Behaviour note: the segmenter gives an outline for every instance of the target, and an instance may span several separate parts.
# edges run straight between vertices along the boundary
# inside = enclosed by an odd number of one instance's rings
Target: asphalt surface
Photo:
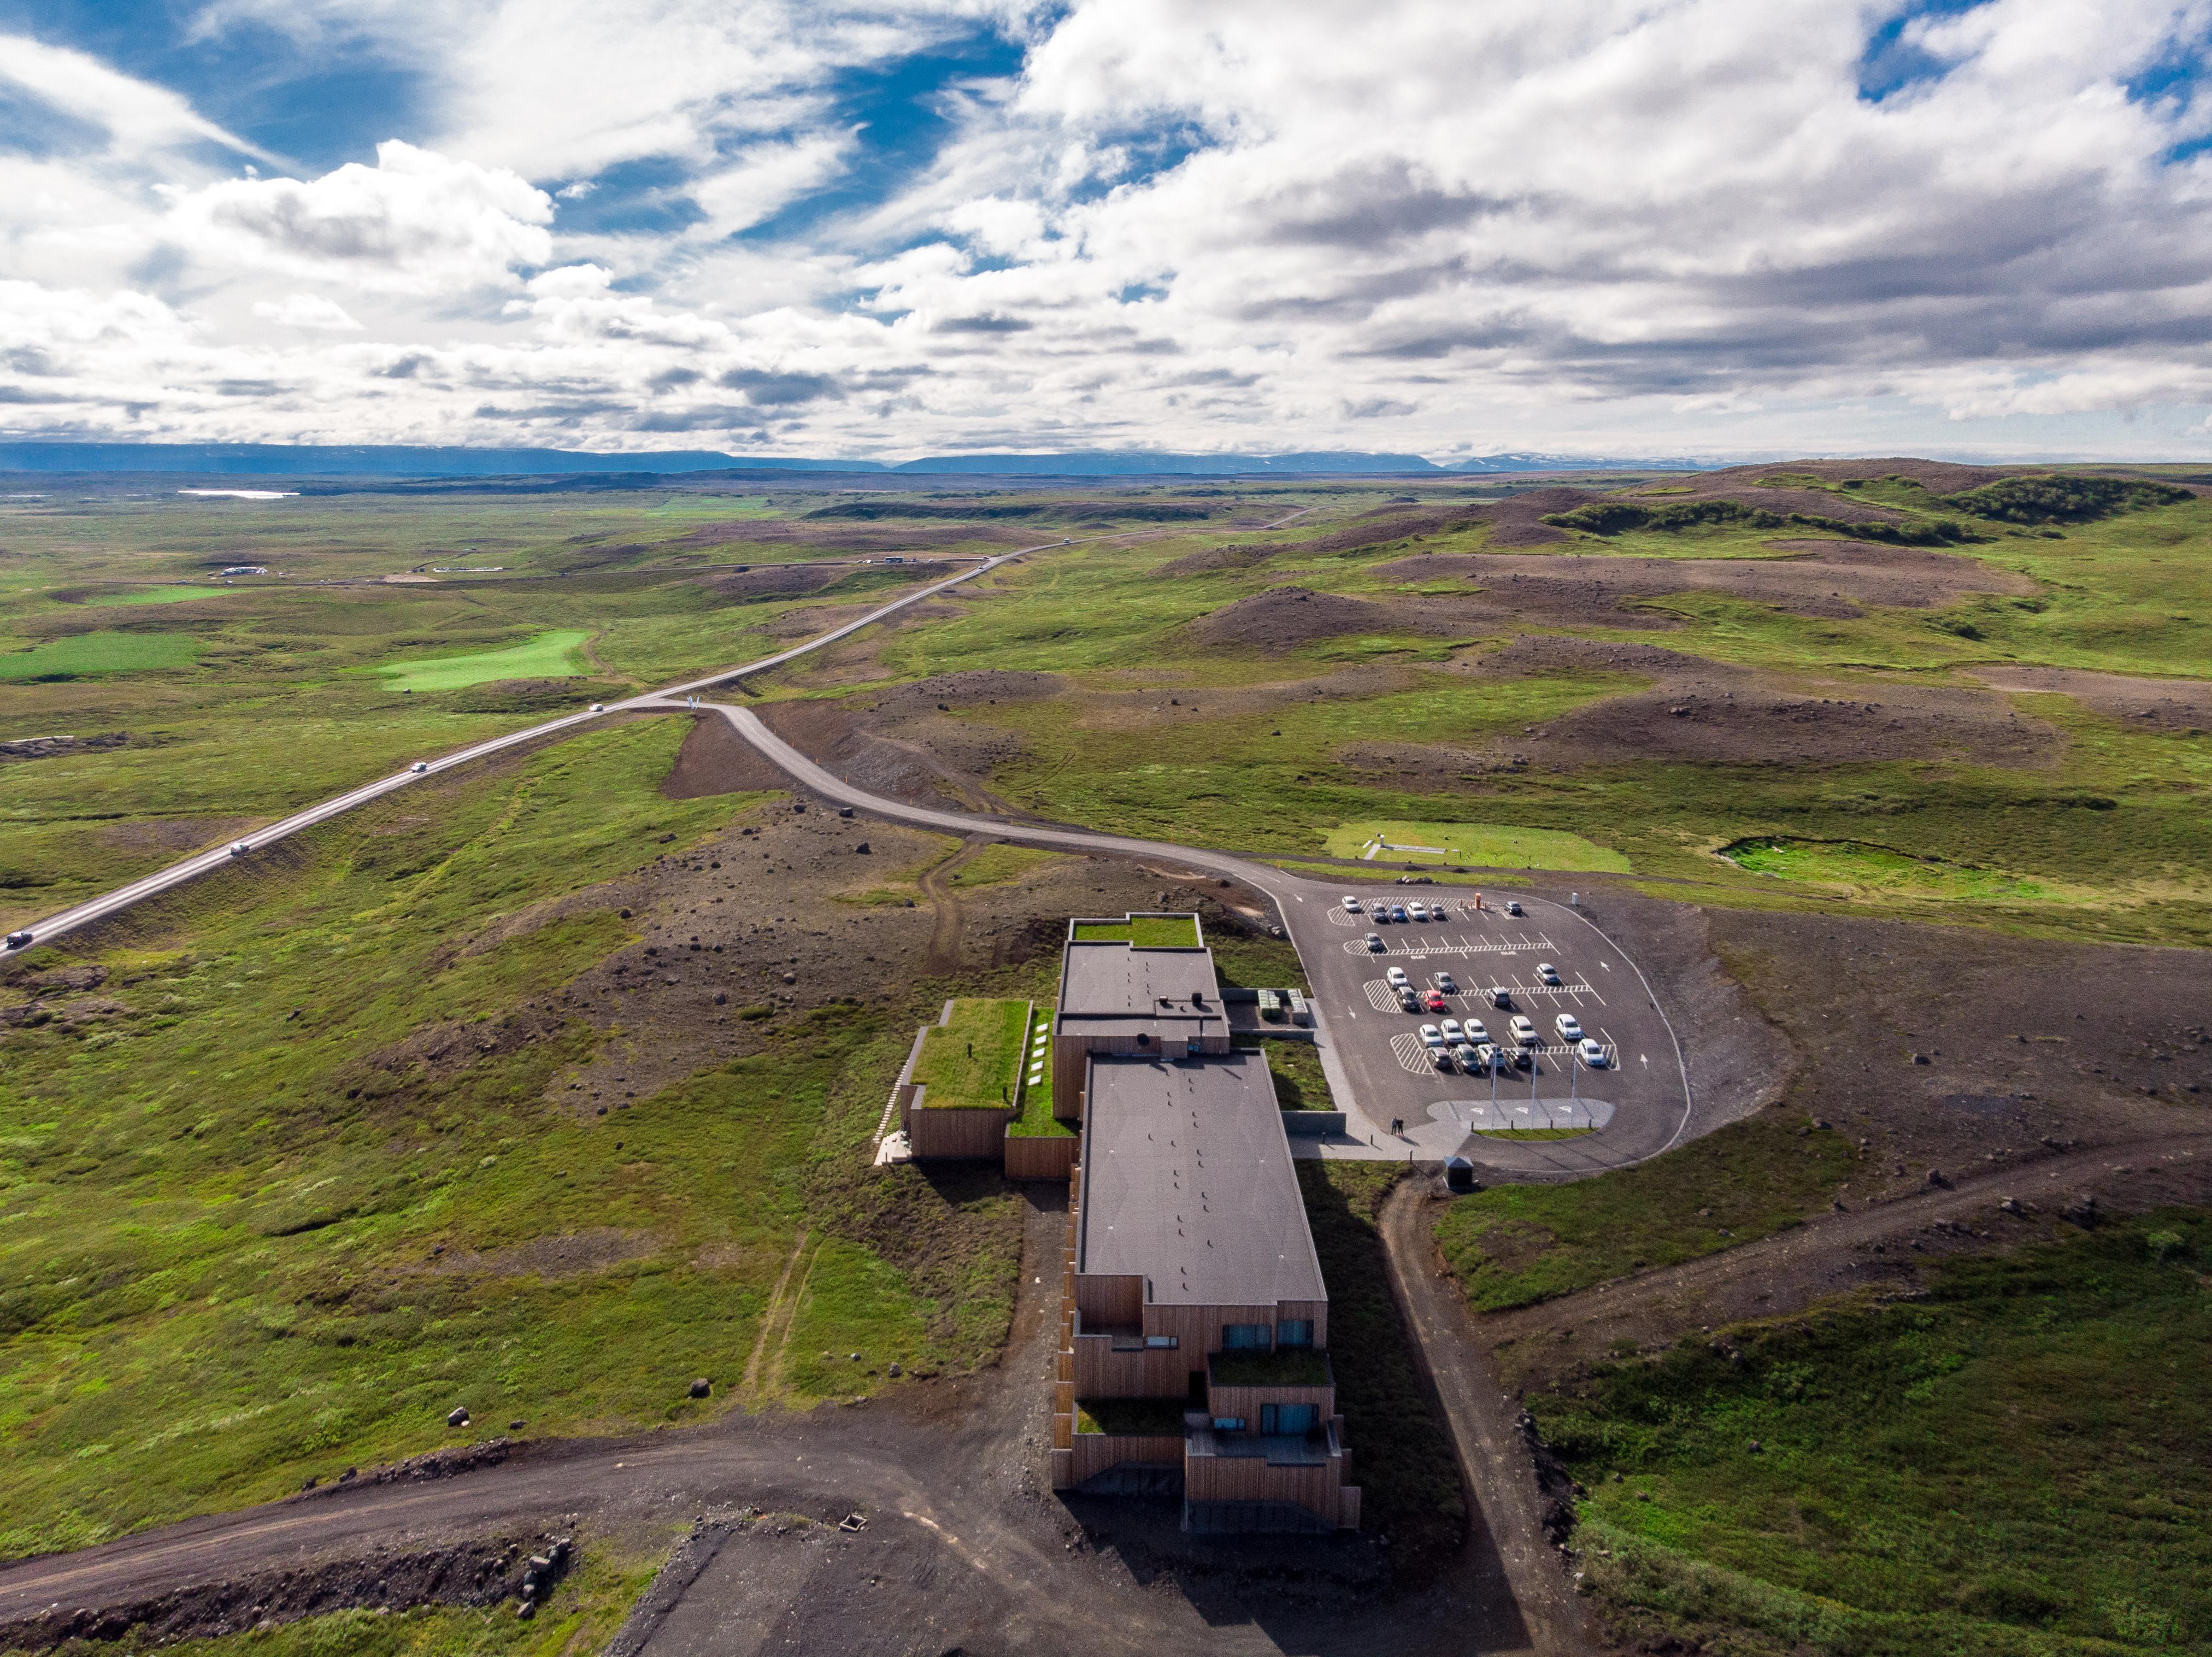
[[[1574,1178],[1646,1159],[1679,1141],[1690,1117],[1690,1093],[1683,1054],[1641,971],[1585,915],[1542,899],[1522,898],[1526,917],[1471,910],[1462,889],[1314,881],[1233,854],[910,804],[866,791],[838,777],[778,736],[750,709],[710,703],[762,756],[818,795],[891,819],[960,835],[983,834],[1049,848],[1130,857],[1233,879],[1267,898],[1298,952],[1316,991],[1316,1049],[1347,1123],[1345,1135],[1300,1142],[1300,1154],[1381,1160],[1439,1160],[1458,1150],[1497,1173],[1540,1179]],[[1472,1131],[1472,1106],[1489,1107],[1490,1081],[1439,1072],[1423,1057],[1415,1032],[1444,1014],[1409,1016],[1371,994],[1394,963],[1425,978],[1448,969],[1466,992],[1502,984],[1550,1039],[1534,1071],[1497,1079],[1504,1121],[1534,1093],[1538,1106],[1565,1107],[1576,1089],[1609,1107],[1602,1127],[1570,1140],[1511,1141]],[[1570,1008],[1609,1042],[1621,1063],[1608,1070],[1568,1072],[1552,1020]],[[1370,902],[1444,901],[1453,917],[1441,927],[1352,921],[1340,901],[1346,892]],[[1486,998],[1464,993],[1454,1001],[1456,1015],[1485,1017],[1499,1035],[1512,1011],[1488,1008]],[[1547,960],[1559,967],[1560,986],[1542,984],[1534,969]],[[1362,943],[1370,930],[1386,942],[1379,954]]]

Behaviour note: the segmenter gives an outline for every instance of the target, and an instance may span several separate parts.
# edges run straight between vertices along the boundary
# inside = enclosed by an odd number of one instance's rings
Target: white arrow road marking
[[[1639,1062],[1648,1067],[1649,1062],[1648,1056],[1643,1055],[1639,1055]]]

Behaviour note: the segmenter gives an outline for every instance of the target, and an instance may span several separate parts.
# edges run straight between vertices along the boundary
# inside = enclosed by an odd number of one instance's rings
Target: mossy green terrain
[[[1009,1108],[1020,1077],[1030,1008],[1025,1001],[963,997],[953,1000],[949,1020],[927,1026],[910,1079],[926,1088],[924,1108]]]
[[[878,1211],[913,1181],[854,1179],[907,1036],[888,1015],[838,1005],[773,1025],[765,1051],[703,1069],[601,1118],[549,1100],[556,1073],[588,1059],[601,1037],[562,994],[577,975],[638,938],[634,923],[580,895],[726,823],[747,795],[671,802],[658,792],[683,732],[661,722],[601,730],[520,763],[440,785],[434,811],[390,801],[318,828],[252,871],[229,870],[148,907],[70,970],[90,989],[40,998],[9,1023],[0,1108],[0,1417],[9,1469],[0,1556],[84,1545],[150,1520],[269,1498],[347,1465],[395,1459],[446,1441],[445,1411],[464,1403],[483,1422],[526,1419],[532,1435],[612,1430],[697,1418],[721,1405],[684,1396],[690,1375],[735,1380],[756,1341],[772,1287],[806,1234],[805,1288],[759,1396],[799,1399],[871,1386],[849,1363],[818,1364],[817,1349],[957,1367],[996,1349],[1010,1304],[1012,1258],[987,1198],[960,1288],[930,1301],[870,1245]]]
[[[1771,1109],[1645,1163],[1566,1185],[1498,1186],[1455,1201],[1437,1222],[1435,1234],[1443,1256],[1476,1310],[1493,1311],[1547,1301],[1634,1270],[1666,1266],[1751,1240],[1795,1224],[1851,1174],[1856,1158],[1844,1136]]]
[[[206,648],[201,641],[182,633],[108,631],[76,634],[27,649],[0,654],[0,681],[64,680],[105,675],[152,672],[190,667]]]
[[[386,663],[377,670],[392,689],[410,691],[454,690],[484,682],[506,679],[555,679],[581,676],[585,672],[576,652],[590,636],[585,630],[554,630],[509,648],[457,657]]]
[[[1322,848],[1331,857],[1363,858],[1372,847],[1376,860],[1393,862],[1447,862],[1486,867],[1629,872],[1627,859],[1578,835],[1560,831],[1522,828],[1474,823],[1389,821],[1366,819],[1343,824],[1327,836]]]
[[[1884,1307],[1842,1307],[1687,1340],[1659,1356],[1608,1364],[1530,1403],[1540,1431],[1586,1488],[1575,1539],[1601,1603],[1646,1637],[1714,1638],[1748,1657],[1812,1651],[1844,1657],[1912,1657],[1935,1651],[1990,1657],[2203,1650],[2212,1636],[2212,1398],[2201,1382],[2212,1355],[2212,1220],[2193,1210],[2165,1212],[1996,1258],[1949,1262],[1916,1301]]]

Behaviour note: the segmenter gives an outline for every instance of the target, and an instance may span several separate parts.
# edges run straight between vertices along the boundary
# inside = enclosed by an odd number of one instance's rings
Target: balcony
[[[1326,1351],[1316,1348],[1295,1347],[1264,1350],[1250,1349],[1216,1352],[1208,1357],[1209,1384],[1215,1387],[1305,1388],[1333,1386],[1333,1374]]]

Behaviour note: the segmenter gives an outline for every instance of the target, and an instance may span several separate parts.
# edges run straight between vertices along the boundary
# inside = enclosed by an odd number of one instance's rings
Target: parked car
[[[1523,1046],[1516,1046],[1510,1051],[1510,1063],[1516,1069],[1526,1070],[1534,1069],[1534,1058],[1530,1048]]]
[[[1433,1012],[1443,1012],[1448,1005],[1445,996],[1439,991],[1432,989],[1427,992],[1424,1002],[1427,1010]]]
[[[1445,994],[1450,995],[1459,993],[1457,985],[1451,973],[1448,972],[1439,972],[1433,975],[1433,981],[1437,989]]]
[[[1570,1043],[1576,1043],[1583,1039],[1583,1033],[1577,1018],[1573,1014],[1563,1012],[1554,1017],[1555,1028],[1562,1039]]]
[[[1387,980],[1393,988],[1402,989],[1410,987],[1408,976],[1403,968],[1393,965],[1387,970],[1386,976]]]
[[[1383,902],[1377,900],[1370,903],[1368,907],[1369,915],[1376,921],[1386,922],[1389,919],[1389,905]]]
[[[1540,963],[1536,970],[1539,977],[1545,984],[1556,986],[1561,984],[1562,981],[1559,970],[1553,963]]]
[[[1604,1045],[1594,1038],[1584,1038],[1580,1041],[1577,1051],[1582,1063],[1589,1068],[1595,1069],[1609,1068],[1610,1059]]]
[[[1386,947],[1379,934],[1370,932],[1364,935],[1365,947],[1371,952],[1382,952]]]
[[[1505,905],[1507,915],[1514,917],[1523,917],[1525,912],[1519,900],[1509,899]]]
[[[1474,1074],[1488,1074],[1498,1066],[1499,1057],[1498,1049],[1492,1044],[1485,1042],[1476,1045],[1475,1051],[1477,1061]]]
[[[1455,1045],[1452,1050],[1453,1057],[1462,1070],[1468,1074],[1478,1074],[1479,1057],[1476,1049],[1464,1043]]]
[[[1408,986],[1401,988],[1397,993],[1401,1009],[1407,1013],[1418,1014],[1426,1009],[1418,992]]]
[[[1432,1048],[1441,1048],[1443,1045],[1443,1039],[1441,1032],[1436,1025],[1425,1023],[1419,1027],[1419,1037],[1424,1045]]]
[[[1522,1015],[1516,1014],[1510,1020],[1509,1030],[1515,1042],[1523,1046],[1538,1043],[1538,1033],[1531,1020]]]
[[[1426,923],[1429,918],[1428,905],[1416,901],[1406,905],[1406,910],[1409,921],[1415,923]]]
[[[1480,1020],[1469,1019],[1463,1021],[1466,1041],[1476,1044],[1486,1042],[1489,1039],[1486,1026]]]
[[[1362,912],[1361,902],[1356,896],[1346,895],[1341,899],[1343,908],[1347,912],[1356,915]]]
[[[1448,1051],[1440,1045],[1428,1050],[1430,1060],[1437,1070],[1449,1072],[1452,1065],[1452,1059]]]
[[[1458,1045],[1466,1039],[1458,1020],[1448,1018],[1441,1021],[1441,1032],[1447,1043]]]
[[[1390,910],[1389,918],[1393,923],[1404,923],[1407,922],[1407,912],[1404,906],[1393,905]]]
[[[1501,1009],[1510,1009],[1513,1004],[1510,989],[1505,986],[1492,986],[1489,993],[1492,1007]]]

